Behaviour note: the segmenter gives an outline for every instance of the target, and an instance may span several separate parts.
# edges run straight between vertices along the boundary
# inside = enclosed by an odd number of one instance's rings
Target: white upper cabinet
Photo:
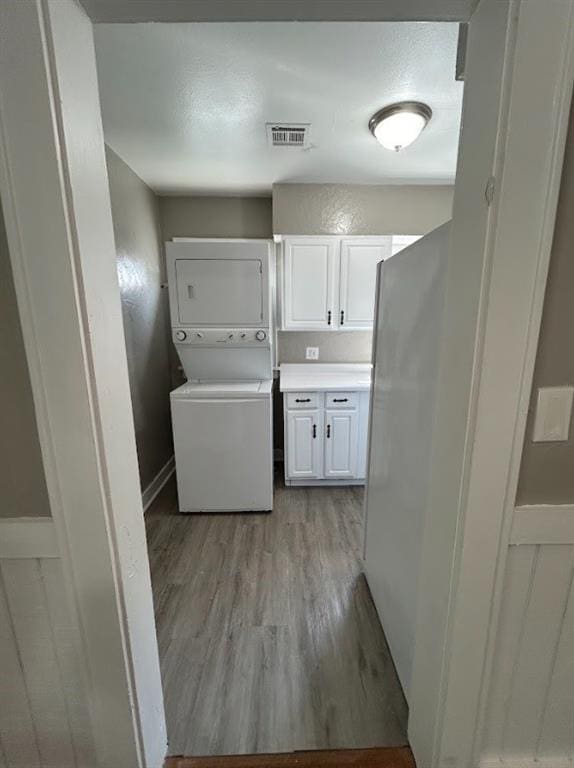
[[[337,309],[336,304],[336,286],[338,282],[338,244],[336,238],[312,238],[287,238],[284,244],[283,283],[283,328],[292,330],[301,329],[326,330],[333,326]]]
[[[392,236],[392,254],[393,256],[405,248],[411,245],[421,238],[422,235],[398,235]]]
[[[301,236],[284,238],[283,252],[282,329],[287,330],[341,330],[368,329],[373,328],[377,264],[392,255],[394,236],[389,235],[373,237]],[[403,248],[413,238],[401,237]]]
[[[392,240],[391,236],[372,239],[367,238],[347,239],[342,239],[340,243],[340,261],[339,306],[338,324],[340,328],[364,329],[373,327],[376,282],[377,264],[391,255]]]

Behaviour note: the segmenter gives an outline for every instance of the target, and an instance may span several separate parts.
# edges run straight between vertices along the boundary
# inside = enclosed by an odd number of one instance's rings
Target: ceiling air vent
[[[306,148],[308,144],[308,139],[310,124],[305,124],[267,123],[267,133],[270,146],[277,147],[293,147]]]

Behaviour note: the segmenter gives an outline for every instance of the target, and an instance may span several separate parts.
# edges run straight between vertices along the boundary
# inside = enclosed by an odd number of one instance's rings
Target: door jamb
[[[574,4],[566,1],[549,5],[541,0],[520,0],[509,92],[506,96],[508,120],[504,135],[504,157],[493,203],[494,222],[487,254],[487,281],[483,281],[482,310],[478,321],[462,473],[456,515],[456,528],[451,554],[450,583],[446,585],[448,606],[443,649],[441,683],[436,700],[437,714],[433,750],[417,754],[416,743],[412,744],[417,759],[430,768],[468,768],[480,763],[480,749],[501,603],[502,589],[541,320],[555,221],[574,78]],[[429,574],[421,573],[421,585]]]
[[[558,193],[569,102],[574,74],[572,58],[574,22],[566,7],[569,3],[562,3],[565,30],[554,43],[550,55],[563,73],[547,118],[544,149],[552,155],[542,180],[544,212],[536,227],[536,252],[530,255],[529,286],[521,291],[518,314],[527,313],[529,330],[521,340],[520,385],[511,403],[513,414],[511,429],[512,454],[499,457],[505,469],[497,488],[504,501],[496,510],[496,519],[499,523],[494,552],[479,575],[488,582],[485,587],[495,598],[494,615],[505,555],[504,545],[516,483],[541,314]],[[468,550],[477,532],[471,529],[476,515],[484,511],[483,500],[474,497],[475,483],[484,480],[485,465],[478,466],[480,450],[487,442],[491,420],[485,417],[485,428],[478,422],[492,401],[492,374],[484,352],[500,352],[500,345],[496,348],[497,323],[501,324],[501,287],[507,277],[503,257],[509,234],[502,225],[505,219],[500,217],[493,252],[493,277],[490,288],[491,304],[483,328],[483,365],[477,365],[474,377],[477,385],[476,414],[468,430],[475,426],[466,494],[459,507],[460,521],[457,550],[460,556],[450,597],[451,615],[455,618],[447,645],[450,657],[444,672],[444,684],[439,706],[444,715],[442,732],[437,740],[437,748],[432,764],[469,766],[471,757],[460,741],[469,732],[457,730],[457,713],[472,693],[477,699],[473,712],[478,712],[478,691],[462,692],[457,684],[465,681],[465,675],[460,666],[465,638],[457,612],[469,593],[469,578],[476,575],[475,564],[468,562]],[[49,444],[52,426],[43,400],[53,385],[40,370],[40,359],[51,351],[46,336],[35,332],[29,297],[34,277],[24,262],[14,221],[19,202],[15,197],[7,207],[10,250],[16,276],[19,310],[25,331],[27,356],[32,370],[32,383],[47,473],[54,472],[53,448]],[[536,36],[536,23],[543,19],[546,4],[541,0],[523,0],[521,8],[524,36]],[[495,615],[481,616],[491,633],[474,651],[475,662],[484,670],[487,651],[492,653],[492,640],[496,627]],[[510,198],[511,180],[502,174],[498,205],[503,212]],[[59,477],[52,477],[51,501],[56,522],[59,513]],[[72,543],[68,531],[60,537],[64,560],[71,557]],[[1,153],[4,161],[3,187],[8,175],[10,152],[4,141]],[[79,320],[84,349],[91,350],[92,340],[84,333]],[[77,602],[80,574],[76,574],[71,588]],[[117,544],[112,531],[108,531],[110,549],[115,552]],[[448,763],[455,753],[465,755],[463,763]],[[94,390],[90,406],[97,405],[100,395]],[[484,711],[484,677],[481,677],[482,696],[480,705]],[[119,672],[124,677],[134,673],[125,666]],[[513,90],[510,105],[515,107],[515,95]],[[62,467],[61,472],[72,472],[73,468]],[[138,765],[143,765],[141,753],[136,760]],[[56,115],[62,106],[53,104]],[[65,521],[60,521],[60,530],[65,529]],[[49,0],[42,0],[42,7],[49,5]],[[110,732],[98,736],[109,739]],[[498,277],[503,279],[497,290]],[[129,647],[130,636],[125,639]]]

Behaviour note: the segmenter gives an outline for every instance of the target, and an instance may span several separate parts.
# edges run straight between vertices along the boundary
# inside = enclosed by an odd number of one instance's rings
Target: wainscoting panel
[[[61,562],[52,551],[46,552],[45,536],[38,538],[39,527],[32,522],[20,526],[21,539],[13,549],[20,555],[12,558],[5,547],[0,558],[0,728],[0,767],[5,768],[82,768],[95,765],[90,723],[86,703],[84,681],[80,664],[78,630],[70,619]],[[4,526],[0,521],[0,538]],[[35,551],[34,543],[42,546]]]
[[[566,530],[563,519],[570,511],[574,515],[574,508],[556,509],[546,516],[548,508],[540,507],[540,518],[533,525],[535,513],[529,508],[516,509],[512,540],[523,538],[530,543],[512,544],[509,548],[492,676],[490,684],[482,754],[482,765],[489,766],[501,760],[508,766],[568,765],[574,756],[574,546],[570,536],[562,536],[563,543],[544,543],[559,540],[556,525]],[[523,522],[527,530],[525,536],[521,531]]]

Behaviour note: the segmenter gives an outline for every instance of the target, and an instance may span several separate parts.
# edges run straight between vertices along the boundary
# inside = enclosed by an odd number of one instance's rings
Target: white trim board
[[[574,505],[523,505],[515,508],[509,540],[509,545],[534,544],[574,544]]]
[[[492,757],[481,759],[478,764],[478,768],[573,768],[574,761],[566,756],[548,757],[544,758],[524,757],[515,756],[517,757],[503,758]]]
[[[333,487],[356,486],[360,485],[365,486],[366,482],[365,478],[341,479],[325,479],[293,480],[284,480],[286,486],[297,487]]]
[[[0,518],[0,559],[26,559],[30,558],[51,559],[60,557],[55,527],[52,517],[21,517],[19,518]]]
[[[100,110],[92,24],[75,0],[20,2],[0,2],[0,27],[5,31],[0,48],[0,188],[17,299],[29,370],[51,509],[60,552],[67,601],[72,620],[79,625],[78,657],[86,692],[98,764],[103,768],[161,766],[168,748],[141,497],[116,265],[116,257]]]
[[[465,768],[478,764],[489,679],[491,674],[510,532],[555,220],[574,76],[574,6],[570,3],[546,3],[539,0],[481,0],[470,22],[462,133],[453,212],[452,244],[457,258],[451,258],[444,319],[445,330],[433,450],[433,468],[422,558],[418,624],[421,640],[416,647],[409,724],[410,742],[417,761],[429,768],[450,765]],[[489,104],[497,79],[501,83],[495,139],[487,137]],[[481,88],[473,87],[495,63],[504,27],[507,31],[503,68]],[[483,196],[490,177],[495,177],[494,196],[489,206]],[[484,151],[487,138],[493,151],[492,164],[480,158]],[[489,39],[492,52],[484,58],[484,46]],[[481,209],[484,217],[483,234],[479,232]],[[507,20],[494,18],[507,12]]]
[[[142,504],[144,513],[145,513],[175,471],[175,457],[172,455],[155,476],[142,493]]]
[[[184,0],[172,0],[166,3],[161,0],[81,0],[94,22],[123,23],[148,22],[199,22],[322,21],[468,21],[477,0],[386,0],[380,3],[369,0],[354,0],[350,2],[330,2],[310,3],[305,0],[291,0],[285,3],[256,1],[220,0],[216,3],[205,0],[195,0],[191,3]]]
[[[91,26],[74,1],[0,2],[0,23],[7,32],[0,51],[1,148],[0,167],[3,205],[50,496],[70,602],[79,621],[83,663],[100,766],[160,766],[166,751],[161,689],[135,451],[121,319]],[[572,84],[572,4],[511,0],[511,34],[516,33],[516,55],[509,49],[504,68],[504,96],[498,104],[500,131],[489,144],[497,158],[458,176],[455,195],[455,221],[462,255],[473,233],[477,259],[470,265],[481,272],[478,320],[468,319],[470,341],[460,348],[460,326],[452,326],[447,369],[454,386],[444,387],[445,412],[453,411],[455,437],[444,434],[458,462],[444,464],[448,487],[457,487],[446,505],[436,504],[436,513],[454,527],[452,538],[428,521],[445,551],[422,576],[432,599],[419,601],[446,626],[437,639],[439,658],[421,647],[421,661],[432,684],[427,705],[422,697],[410,712],[424,718],[424,767],[447,765],[469,768],[485,665],[490,619],[498,613],[497,574],[503,574],[550,250]],[[465,102],[490,89],[479,80],[489,61],[481,44],[468,59]],[[463,123],[460,147],[472,156],[485,129],[481,103]],[[485,187],[491,174],[497,177],[486,235],[482,232]],[[456,376],[467,351],[473,365],[469,387]],[[507,5],[501,0],[480,0],[477,13]],[[474,15],[470,25],[470,43],[480,20]],[[488,40],[501,26],[492,25],[482,38]],[[457,395],[464,398],[464,413],[457,412]],[[489,634],[496,637],[496,619]]]

